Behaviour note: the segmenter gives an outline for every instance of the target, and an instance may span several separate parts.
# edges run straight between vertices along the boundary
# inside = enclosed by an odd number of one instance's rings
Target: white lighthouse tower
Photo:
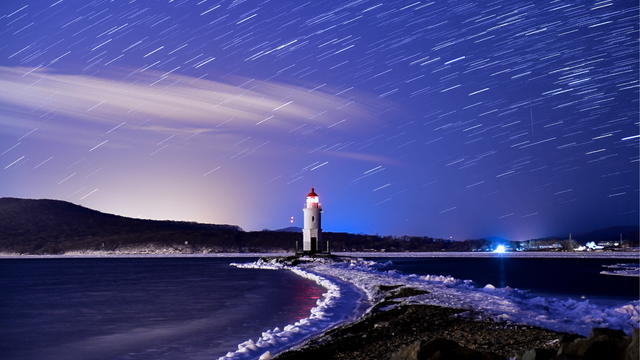
[[[321,237],[321,214],[322,210],[318,195],[315,192],[313,187],[307,196],[306,201],[305,208],[303,208],[304,216],[303,241],[303,245],[302,249],[304,253],[317,253],[319,250],[319,245]],[[328,246],[327,251],[328,253]]]

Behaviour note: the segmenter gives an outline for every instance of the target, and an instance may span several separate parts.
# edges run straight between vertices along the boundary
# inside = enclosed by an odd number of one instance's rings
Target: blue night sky
[[[589,230],[605,226],[638,224],[639,143],[638,132],[638,1],[259,1],[167,0],[147,1],[59,0],[23,1],[3,0],[0,9],[0,196],[62,199],[102,211],[135,217],[237,224],[247,230],[288,227],[291,215],[301,227],[303,198],[314,185],[325,208],[323,223],[326,230],[363,233],[426,235],[459,239],[496,235],[515,240]]]

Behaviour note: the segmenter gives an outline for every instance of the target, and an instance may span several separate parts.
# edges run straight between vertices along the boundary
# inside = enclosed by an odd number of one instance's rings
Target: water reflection
[[[296,282],[294,289],[294,297],[291,302],[290,310],[287,317],[292,317],[298,320],[309,317],[311,308],[315,307],[318,299],[320,299],[325,289],[309,280]]]
[[[506,278],[507,274],[505,270],[505,260],[501,255],[498,259],[499,265],[499,272],[498,270],[499,276],[499,282],[498,287],[502,288],[506,286],[507,282]]]

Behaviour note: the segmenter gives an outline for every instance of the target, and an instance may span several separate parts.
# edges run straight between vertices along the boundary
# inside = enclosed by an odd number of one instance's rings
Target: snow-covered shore
[[[297,275],[315,282],[326,289],[321,298],[317,300],[316,306],[311,309],[308,317],[299,320],[295,323],[273,328],[262,333],[255,339],[249,339],[238,345],[237,350],[228,353],[218,360],[233,359],[254,359],[259,357],[260,360],[270,359],[275,354],[291,348],[307,339],[342,323],[355,320],[363,314],[368,308],[367,297],[360,289],[349,282],[345,282],[330,275],[320,275],[301,266],[290,266],[278,261],[265,261],[261,259],[251,263],[231,263],[230,265],[240,268],[249,269],[278,270],[291,271]]]
[[[281,253],[277,252],[269,253],[242,253],[238,252],[232,253],[192,253],[170,252],[150,252],[106,251],[81,251],[77,252],[69,252],[64,254],[46,255],[12,254],[14,253],[0,253],[0,259],[35,259],[50,258],[54,259],[63,258],[151,258],[155,257],[166,258],[253,258],[268,257],[285,256],[294,255],[291,253]]]
[[[640,325],[640,300],[616,307],[594,304],[588,300],[578,301],[573,299],[537,296],[533,295],[526,291],[507,287],[499,288],[489,284],[479,286],[471,281],[456,279],[450,276],[430,275],[421,276],[403,274],[394,270],[387,271],[379,269],[379,264],[372,261],[356,259],[344,262],[311,264],[305,266],[316,273],[330,275],[359,286],[366,292],[373,303],[380,300],[379,285],[402,285],[430,292],[426,294],[406,298],[403,303],[418,304],[426,304],[467,309],[472,311],[478,317],[542,327],[553,330],[587,335],[593,327],[604,327],[623,330],[629,332]]]
[[[497,258],[501,257],[516,258],[582,258],[615,259],[640,259],[640,252],[634,251],[609,251],[587,252],[512,252],[504,253],[482,252],[446,252],[338,252],[333,254],[340,256],[371,258],[457,258],[465,257],[482,258]],[[5,258],[68,258],[72,257],[83,258],[110,257],[261,257],[290,256],[294,253],[280,252],[263,253],[257,252],[247,252],[193,253],[185,250],[177,249],[151,248],[133,248],[110,251],[96,250],[81,250],[67,252],[63,254],[49,255],[35,255],[0,252],[0,259]]]
[[[513,258],[546,258],[553,259],[557,258],[604,259],[640,259],[640,251],[600,251],[578,252],[550,251],[530,251],[501,253],[485,252],[460,252],[448,251],[426,252],[359,252],[335,252],[333,255],[368,258],[459,258],[463,257],[484,258],[506,257]],[[69,251],[63,254],[49,255],[35,255],[0,252],[0,258],[40,258],[95,257],[256,257],[289,256],[296,254],[283,251],[284,252],[193,252],[189,249],[179,249],[156,247],[149,247],[139,248],[125,248],[114,250],[83,250]]]
[[[600,272],[600,273],[604,275],[623,276],[636,277],[640,277],[640,264],[636,262],[634,263],[628,263],[609,265],[603,266],[608,269]]]
[[[263,261],[235,266],[289,270],[315,281],[327,290],[306,322],[289,325],[282,330],[278,328],[264,333],[256,340],[252,340],[239,345],[237,352],[228,353],[227,358],[257,358],[260,351],[270,351],[269,356],[296,344],[323,330],[354,318],[342,316],[338,321],[334,315],[340,311],[332,306],[337,301],[360,301],[360,310],[365,304],[369,309],[382,300],[386,294],[379,286],[403,286],[425,291],[427,293],[406,297],[384,309],[388,309],[405,304],[424,304],[469,310],[465,316],[481,320],[485,319],[536,326],[552,330],[587,335],[595,326],[623,330],[628,333],[640,326],[640,301],[634,301],[621,306],[610,307],[572,299],[536,296],[526,291],[512,288],[497,288],[490,284],[479,286],[471,281],[457,279],[447,276],[429,275],[423,276],[403,274],[394,270],[386,271],[380,264],[373,261],[355,258],[344,258],[340,261],[320,258],[304,260],[295,265],[283,265],[275,261],[268,263]],[[366,294],[366,298],[343,297],[341,290],[350,284]],[[292,336],[286,331],[313,324],[302,336]],[[314,315],[318,313],[335,317],[333,321],[315,323]],[[273,338],[278,338],[279,346],[273,346]],[[264,345],[261,349],[257,343]]]
[[[511,258],[583,258],[616,259],[640,259],[640,252],[634,251],[608,251],[586,252],[556,252],[548,251],[508,252],[504,253],[484,252],[444,252],[338,252],[333,254],[340,256],[345,256],[369,258],[406,258],[404,257],[413,258],[475,258],[502,258],[506,257]]]

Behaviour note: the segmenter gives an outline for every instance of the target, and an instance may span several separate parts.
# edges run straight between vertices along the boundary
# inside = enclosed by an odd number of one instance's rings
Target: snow
[[[449,276],[433,275],[420,276],[412,274],[403,274],[394,270],[385,271],[380,264],[369,260],[353,259],[343,263],[314,263],[303,266],[319,274],[333,276],[361,287],[372,302],[381,300],[384,294],[379,291],[379,285],[403,285],[427,291],[430,293],[403,299],[403,303],[416,304],[427,304],[467,309],[472,311],[468,314],[480,319],[490,319],[537,326],[553,330],[569,332],[587,335],[593,327],[605,327],[629,331],[640,324],[640,300],[616,307],[593,304],[589,300],[579,301],[574,299],[536,296],[526,291],[508,287],[498,288],[491,284],[479,287],[470,280],[460,280]]]
[[[632,259],[637,260],[640,256],[640,252],[636,251],[570,252],[508,252],[504,253],[482,252],[342,252],[334,253],[335,255],[344,256],[372,258],[408,257],[427,258],[492,257],[544,258],[596,258],[619,259]],[[145,247],[125,248],[112,251],[90,250],[69,251],[62,255],[28,255],[13,253],[0,253],[0,258],[56,258],[79,257],[91,258],[96,257],[257,257],[289,256],[295,254],[284,252],[274,252],[264,253],[254,252],[240,253],[236,252],[230,253],[191,253],[191,249],[171,249],[149,246]]]
[[[363,313],[364,309],[358,304],[366,304],[362,299],[364,295],[351,284],[346,283],[328,276],[319,275],[303,267],[295,266],[287,266],[275,261],[265,261],[261,259],[251,263],[232,263],[231,266],[248,269],[285,270],[291,271],[297,275],[313,281],[326,289],[321,298],[317,300],[316,306],[311,309],[309,316],[291,324],[265,331],[256,339],[250,339],[238,345],[237,350],[228,353],[218,360],[233,359],[271,359],[272,355],[287,349],[311,337],[343,322],[355,319]]]
[[[507,252],[503,253],[485,252],[336,252],[335,255],[356,257],[373,258],[388,258],[393,257],[400,258],[404,257],[433,258],[448,258],[471,257],[477,258],[506,257],[529,258],[596,258],[619,259],[638,259],[640,256],[640,252],[636,251],[620,251],[572,252],[531,251],[527,252]]]
[[[469,280],[461,280],[449,276],[404,274],[394,270],[384,270],[387,264],[359,258],[352,258],[345,261],[334,261],[327,259],[300,258],[301,263],[295,266],[287,266],[274,261],[259,260],[249,264],[231,264],[235,267],[291,271],[322,286],[327,290],[307,317],[295,323],[263,332],[256,340],[250,339],[238,345],[238,349],[219,359],[271,358],[275,354],[301,343],[310,337],[364,313],[364,308],[371,309],[372,305],[383,299],[388,294],[380,289],[380,285],[402,285],[425,291],[429,293],[394,300],[401,304],[386,306],[383,311],[404,304],[427,304],[448,307],[467,309],[461,316],[537,326],[553,330],[588,335],[593,327],[606,327],[630,332],[640,324],[640,300],[619,306],[609,306],[568,298],[536,296],[527,291],[508,287],[498,288],[491,284],[480,286]],[[350,286],[359,288],[366,296],[366,300],[351,289],[350,295],[345,295]],[[349,308],[344,306],[344,302],[358,302],[357,306]]]
[[[101,258],[105,257],[114,258],[150,258],[155,257],[168,258],[172,257],[179,258],[183,257],[196,258],[204,257],[215,258],[255,258],[266,257],[285,256],[294,255],[291,253],[282,252],[260,253],[253,252],[241,253],[197,253],[181,252],[180,250],[148,247],[150,248],[121,249],[113,251],[100,251],[92,250],[70,251],[62,255],[29,255],[13,253],[0,253],[0,259],[16,259],[63,258]]]
[[[273,261],[260,261],[244,264],[231,264],[235,267],[289,271],[315,282],[327,290],[311,310],[309,316],[294,323],[271,329],[238,345],[237,350],[228,353],[219,359],[269,359],[273,356],[341,323],[355,319],[387,295],[379,289],[379,285],[403,285],[430,292],[428,293],[395,300],[405,304],[426,304],[467,309],[465,316],[537,326],[550,329],[587,335],[593,327],[608,327],[629,332],[640,325],[640,300],[619,306],[607,306],[574,299],[536,296],[526,291],[507,287],[498,289],[492,284],[476,284],[469,280],[456,279],[450,276],[405,274],[392,270],[385,270],[385,263],[359,258],[353,258],[341,262],[301,256],[299,265],[289,266]],[[371,257],[529,257],[537,258],[560,257],[638,259],[638,252],[601,252],[579,253],[562,252],[492,253],[356,253]],[[59,256],[14,256],[19,258],[64,257],[168,257],[258,257],[267,255],[259,253],[209,254],[143,254],[84,252]],[[640,276],[638,263],[609,265],[602,273],[610,275]],[[4,254],[6,258],[12,258],[14,254]],[[284,254],[269,254],[274,257]]]
[[[640,277],[640,263],[629,263],[625,264],[623,263],[621,264],[607,265],[603,265],[604,268],[607,268],[611,270],[604,270],[599,273],[606,275],[627,276],[636,277]]]

